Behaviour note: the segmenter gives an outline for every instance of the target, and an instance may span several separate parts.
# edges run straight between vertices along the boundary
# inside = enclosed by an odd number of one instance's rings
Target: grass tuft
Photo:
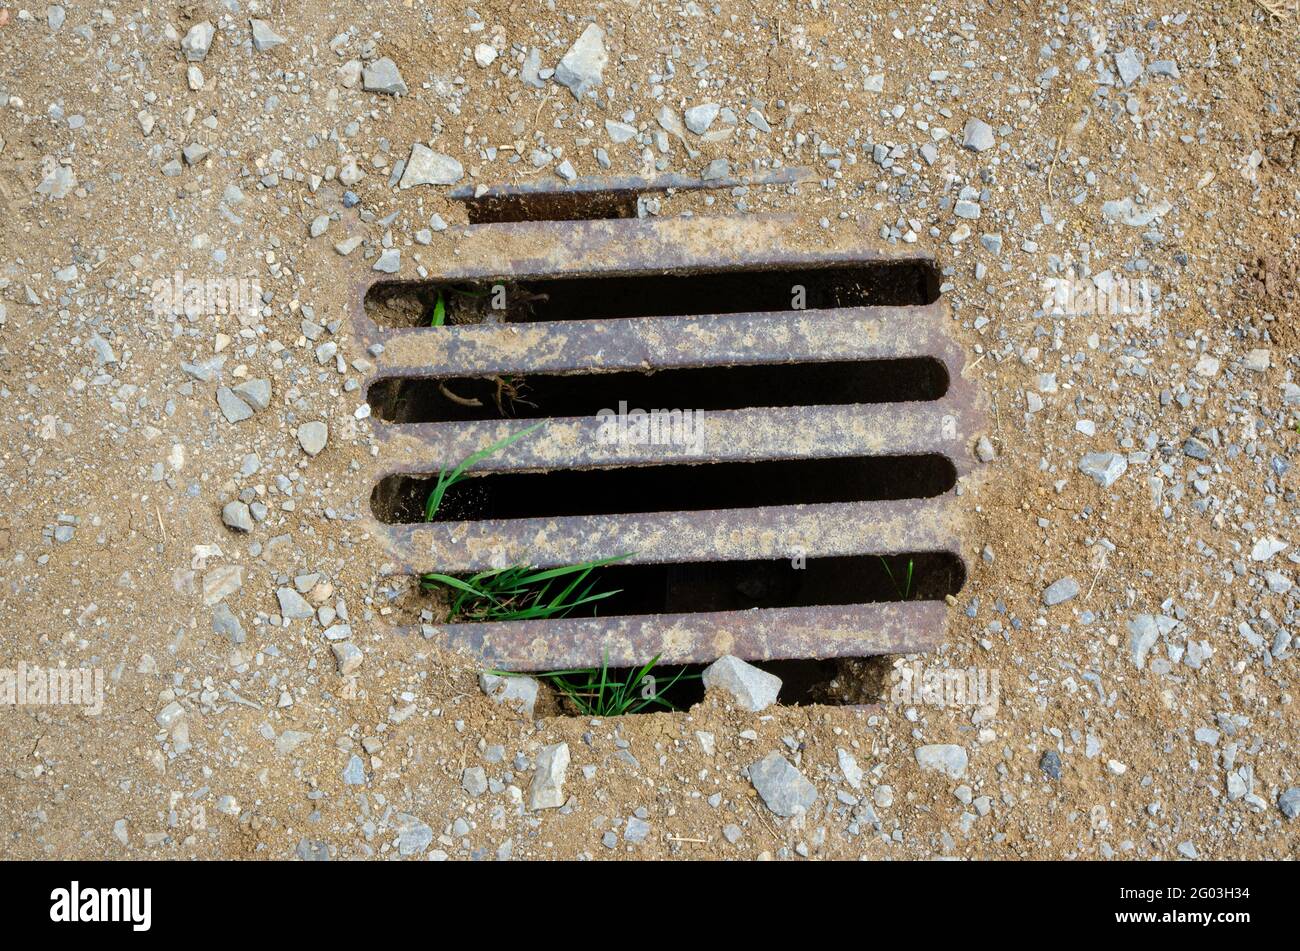
[[[909,559],[907,564],[906,573],[904,577],[904,584],[900,587],[886,559],[881,557],[882,564],[893,585],[900,595],[900,599],[905,601],[909,599],[912,593],[914,569],[914,559]]]
[[[531,675],[549,682],[566,697],[583,716],[608,717],[640,713],[653,705],[672,712],[676,707],[662,696],[681,679],[698,679],[701,674],[687,674],[684,668],[661,688],[652,673],[661,657],[657,655],[640,669],[631,669],[621,676],[609,670],[607,656],[599,668],[587,668],[536,673]],[[509,676],[509,672],[497,671],[493,673]]]
[[[421,581],[427,590],[443,586],[457,592],[449,609],[448,623],[465,622],[493,622],[563,618],[576,609],[618,594],[622,590],[596,591],[596,580],[586,583],[594,569],[628,558],[632,552],[607,558],[542,570],[522,565],[486,570],[464,579],[440,573],[427,573]]]
[[[432,521],[438,510],[447,491],[464,478],[466,470],[483,459],[506,448],[545,425],[543,421],[502,439],[484,449],[474,453],[464,459],[453,469],[449,471],[445,469],[439,471],[437,481],[426,502],[425,513],[425,521]]]

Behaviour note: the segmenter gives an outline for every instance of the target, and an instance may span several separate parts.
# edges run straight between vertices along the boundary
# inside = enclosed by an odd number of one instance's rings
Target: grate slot
[[[465,203],[468,220],[472,225],[534,221],[572,221],[637,217],[640,199],[645,196],[672,191],[708,188],[731,188],[750,185],[792,185],[813,177],[807,169],[792,168],[779,170],[749,179],[737,177],[706,178],[679,174],[667,174],[651,179],[622,176],[591,177],[560,186],[546,180],[518,185],[492,187],[464,186],[451,190],[450,197]]]
[[[702,270],[696,273],[673,275],[654,274],[608,277],[543,278],[525,281],[499,280],[429,284],[382,282],[375,284],[365,298],[368,312],[378,324],[389,326],[427,326],[432,322],[436,301],[441,293],[446,311],[446,330],[456,332],[460,325],[493,322],[522,323],[687,315],[705,313],[718,314],[788,310],[819,310],[849,307],[925,305],[938,299],[939,275],[930,261],[899,261],[789,269]]]
[[[771,461],[593,469],[562,469],[543,472],[480,475],[455,485],[444,497],[435,521],[466,521],[483,518],[510,519],[605,514],[627,514],[668,510],[690,511],[782,505],[936,497],[951,489],[957,480],[954,466],[945,456],[927,456]],[[426,502],[436,479],[398,475],[381,480],[372,494],[372,512],[385,523],[423,523]]]
[[[417,377],[380,379],[366,394],[373,411],[383,420],[406,423],[501,419],[503,414],[520,420],[575,416],[596,416],[602,412],[671,406],[702,412],[763,406],[836,405],[935,400],[947,390],[948,374],[941,361],[926,357],[896,360],[760,365],[675,369],[646,372],[539,374],[508,374],[489,377],[444,379]]]

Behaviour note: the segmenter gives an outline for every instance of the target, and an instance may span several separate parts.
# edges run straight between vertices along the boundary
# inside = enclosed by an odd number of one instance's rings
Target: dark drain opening
[[[486,322],[527,322],[814,310],[846,307],[927,305],[938,299],[940,278],[934,262],[906,260],[886,263],[837,265],[813,268],[701,272],[686,274],[653,274],[618,277],[592,277],[444,284],[413,284],[409,282],[376,282],[365,296],[365,311],[381,326],[430,326],[441,293],[447,326]]]
[[[925,552],[886,556],[861,555],[807,559],[799,569],[788,559],[673,563],[667,564],[616,564],[599,569],[597,590],[619,592],[598,602],[600,617],[746,610],[750,609],[847,605],[878,602],[939,600],[959,592],[965,581],[965,569],[960,559],[949,552]]]
[[[887,700],[887,676],[894,660],[892,656],[866,658],[800,659],[750,662],[755,666],[780,678],[782,685],[777,701],[779,706],[803,706],[815,704],[836,706],[872,704]],[[676,711],[683,711],[704,699],[705,689],[701,676],[707,665],[659,665],[649,671],[654,683],[639,682],[637,694],[649,688]],[[556,687],[554,679],[541,677],[542,682],[549,684],[555,692],[557,713],[569,716],[591,716],[590,712],[581,708]],[[641,671],[632,667],[605,670],[606,679],[614,683],[626,683]],[[635,713],[669,712],[663,705],[650,704]]]
[[[491,474],[470,477],[452,487],[443,498],[436,521],[461,521],[746,508],[763,506],[928,498],[944,494],[955,485],[957,471],[949,459],[939,455],[778,460]],[[423,522],[425,504],[436,478],[395,475],[380,481],[372,494],[372,513],[384,523]]]
[[[475,224],[538,221],[567,221],[636,218],[638,209],[638,193],[625,190],[591,190],[570,192],[544,191],[528,193],[492,194],[464,199],[469,224]]]
[[[368,389],[367,399],[375,416],[390,422],[409,423],[495,419],[507,416],[522,419],[595,416],[605,409],[618,414],[622,402],[627,412],[667,407],[705,411],[765,407],[835,405],[936,400],[946,394],[950,380],[942,363],[931,357],[888,360],[732,366],[659,370],[653,373],[635,372],[501,375],[488,378],[433,379],[416,377],[381,379]]]

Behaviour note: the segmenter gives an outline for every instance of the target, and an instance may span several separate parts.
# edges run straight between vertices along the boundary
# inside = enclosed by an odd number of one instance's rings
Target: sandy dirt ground
[[[103,709],[11,700],[0,707],[0,856],[16,858],[1206,858],[1294,858],[1300,805],[1295,454],[1300,413],[1296,344],[1300,21],[1287,9],[1249,2],[1106,4],[806,2],[477,3],[106,3],[0,9],[0,667],[101,670]],[[910,663],[998,674],[997,703],[773,706],[753,714],[717,690],[688,711],[599,720],[560,715],[523,718],[482,693],[474,660],[393,629],[435,606],[393,573],[367,526],[372,421],[359,417],[367,354],[350,336],[352,289],[382,265],[412,278],[454,253],[467,213],[442,184],[395,187],[417,142],[457,163],[462,186],[609,174],[698,173],[720,158],[742,176],[800,164],[815,171],[804,185],[665,201],[661,214],[800,214],[818,232],[856,233],[939,260],[955,336],[989,408],[982,465],[963,485],[969,579],[952,603],[945,647]],[[253,309],[155,306],[175,277],[257,290]],[[591,23],[603,32],[604,66],[579,100],[551,73]],[[1152,308],[1131,313],[1046,299],[1060,287],[1154,287]],[[782,817],[756,789],[751,768],[775,752],[790,766],[783,788],[806,806]],[[570,760],[557,807],[533,809],[538,761],[563,742]],[[686,109],[720,105],[703,135],[675,127]],[[388,57],[407,93],[376,91]],[[303,425],[326,423],[326,445],[309,455]],[[358,657],[324,635],[344,623]]]

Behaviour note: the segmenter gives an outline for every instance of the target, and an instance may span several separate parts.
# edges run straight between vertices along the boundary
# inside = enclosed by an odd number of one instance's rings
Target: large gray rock
[[[259,52],[263,52],[285,43],[285,39],[276,33],[269,22],[261,19],[249,18],[254,49]]]
[[[1161,615],[1140,614],[1136,616],[1127,623],[1127,628],[1130,634],[1130,650],[1133,663],[1140,669],[1145,666],[1147,656],[1160,637],[1173,631],[1177,624],[1175,619]]]
[[[390,95],[407,95],[408,89],[394,61],[386,56],[365,66],[363,73],[363,88],[367,91]]]
[[[723,690],[730,694],[742,708],[750,712],[758,712],[775,703],[783,682],[777,677],[730,655],[725,655],[703,671],[702,678],[705,688]]]
[[[225,525],[235,531],[247,533],[253,531],[254,525],[249,506],[240,500],[232,500],[225,505],[222,510],[222,520]]]
[[[1066,576],[1049,585],[1044,591],[1043,598],[1046,605],[1053,606],[1075,598],[1080,592],[1080,587],[1077,581],[1071,577]]]
[[[931,744],[916,748],[915,755],[918,764],[923,770],[939,771],[954,779],[962,777],[965,773],[968,763],[968,754],[964,747],[954,744]]]
[[[485,694],[499,704],[508,705],[528,719],[532,719],[539,690],[539,683],[535,678],[524,676],[501,676],[485,672],[480,674],[480,686]]]
[[[1128,464],[1126,458],[1123,454],[1112,452],[1103,453],[1089,453],[1082,458],[1079,464],[1080,471],[1091,477],[1103,488],[1108,488],[1122,476],[1127,469]]]
[[[561,60],[555,71],[555,79],[570,89],[576,99],[580,99],[588,90],[601,82],[603,69],[608,64],[608,56],[604,44],[604,30],[596,24],[589,24]]]
[[[302,448],[309,456],[316,456],[326,447],[328,436],[328,428],[324,422],[312,421],[301,425],[297,431],[297,437]]]
[[[433,841],[434,834],[431,828],[417,817],[413,815],[399,812],[394,818],[394,827],[398,833],[398,850],[400,855],[404,856],[417,855],[423,853]]]
[[[314,609],[293,587],[281,587],[276,591],[281,615],[285,618],[293,620],[300,620],[314,616]]]
[[[815,802],[818,796],[816,788],[787,760],[779,752],[773,751],[749,768],[749,778],[755,789],[771,811],[780,816],[789,817],[808,810]]]
[[[969,150],[980,152],[993,148],[995,141],[992,126],[981,120],[972,117],[965,125],[963,132],[962,146]]]
[[[210,49],[215,33],[215,28],[210,22],[204,21],[192,26],[181,41],[181,49],[186,60],[190,62],[200,62],[204,60]]]
[[[570,760],[569,748],[565,742],[542,747],[538,754],[536,769],[528,793],[528,809],[533,810],[548,808],[559,808],[564,802],[563,786]]]
[[[451,185],[460,181],[464,174],[463,165],[453,157],[434,151],[420,143],[414,143],[399,184],[399,190],[421,185]]]

